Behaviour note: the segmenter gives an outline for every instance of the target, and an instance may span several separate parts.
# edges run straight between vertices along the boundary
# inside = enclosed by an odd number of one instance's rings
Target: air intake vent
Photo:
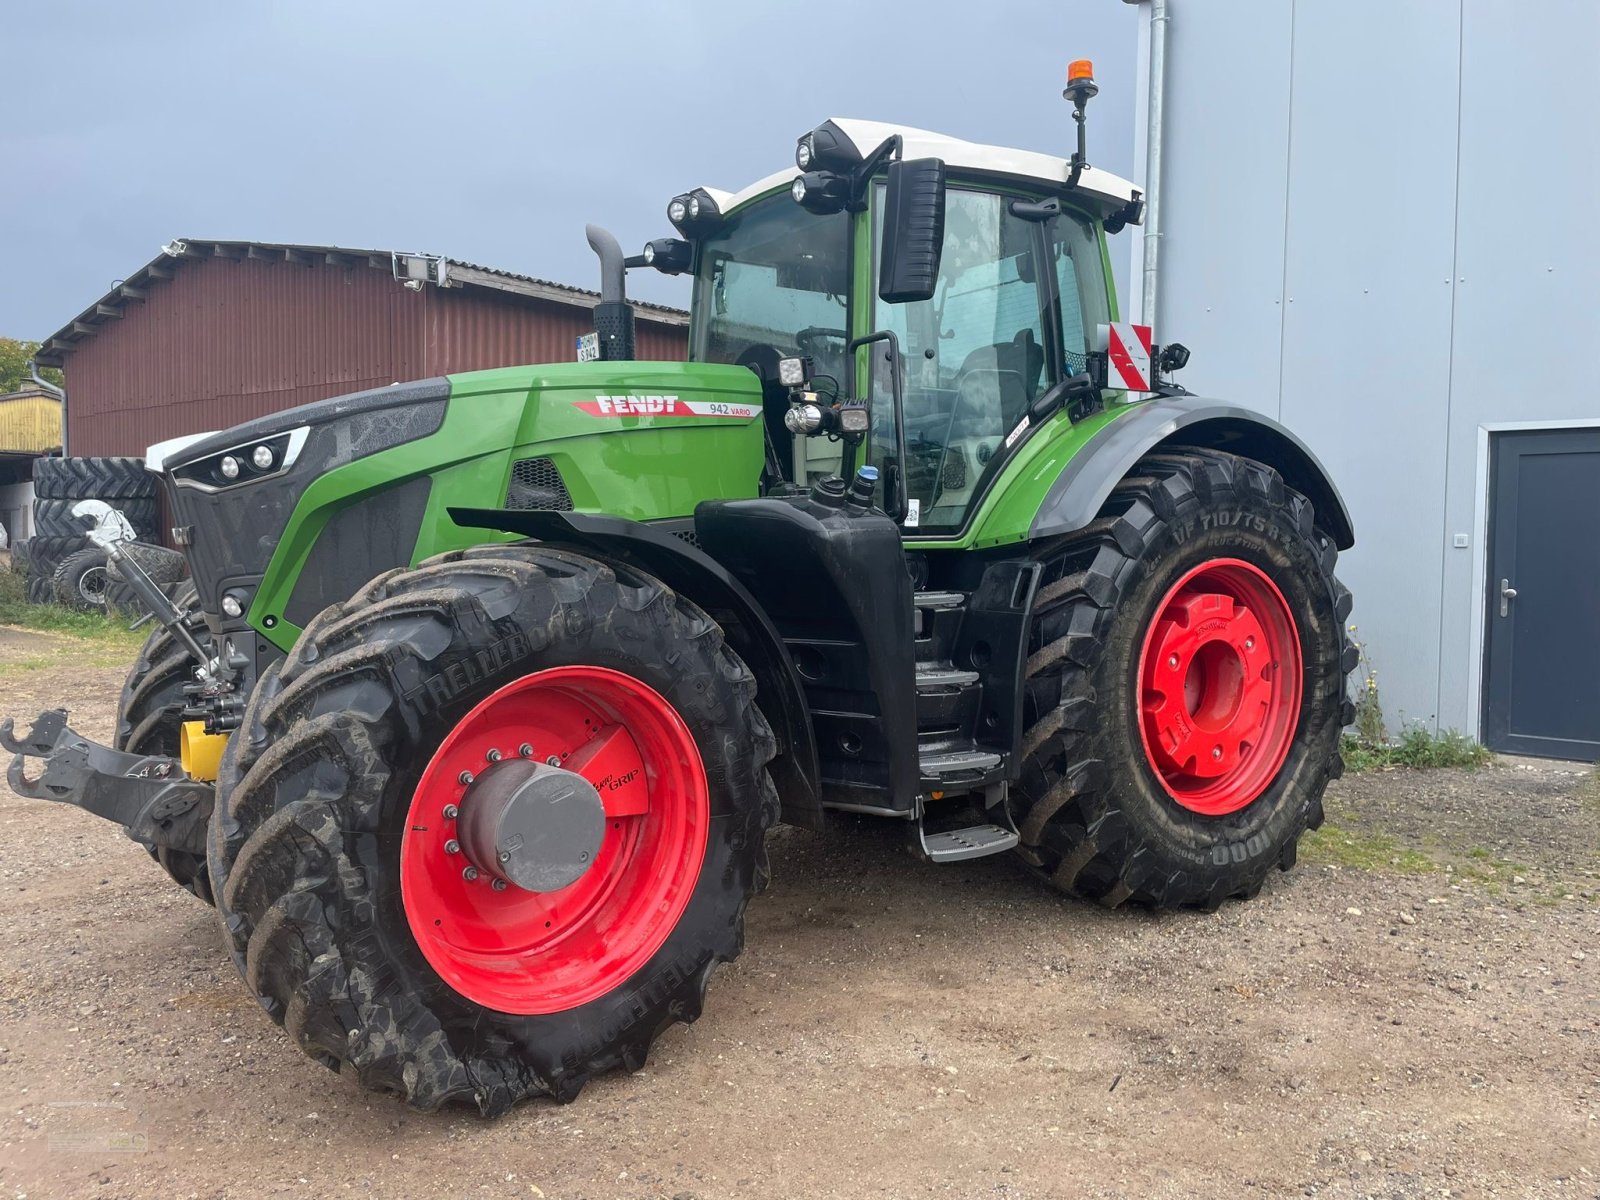
[[[507,509],[522,510],[572,511],[574,506],[559,471],[548,457],[517,460],[513,466],[505,504]]]

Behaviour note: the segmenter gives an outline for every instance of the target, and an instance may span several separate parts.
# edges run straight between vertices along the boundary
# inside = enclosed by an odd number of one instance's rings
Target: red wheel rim
[[[1186,810],[1219,817],[1248,806],[1268,788],[1286,759],[1296,731],[1301,699],[1302,662],[1296,623],[1280,590],[1260,568],[1238,559],[1216,559],[1188,571],[1162,598],[1143,641],[1138,670],[1137,702],[1141,737],[1147,759],[1170,796]]]
[[[711,817],[705,769],[692,735],[673,706],[655,690],[627,674],[601,667],[567,666],[536,672],[502,687],[475,707],[446,735],[418,783],[401,842],[401,896],[408,924],[428,962],[454,990],[474,1002],[510,1014],[544,1014],[572,1009],[617,988],[649,960],[677,924],[698,881]],[[596,786],[605,808],[605,832],[593,864],[581,878],[556,892],[535,893],[512,886],[496,891],[489,871],[467,881],[465,854],[446,850],[458,831],[446,808],[460,805],[467,788],[461,777],[492,769],[491,751],[506,759],[516,756],[558,761]]]

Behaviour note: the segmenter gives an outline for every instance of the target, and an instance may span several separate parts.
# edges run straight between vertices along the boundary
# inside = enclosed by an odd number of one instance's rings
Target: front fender
[[[1192,397],[1164,397],[1134,404],[1096,431],[1068,462],[1048,492],[1030,527],[1029,536],[1035,538],[1077,531],[1092,522],[1115,486],[1143,456],[1158,449],[1190,447],[1220,450],[1263,462],[1277,470],[1287,484],[1307,497],[1315,509],[1317,522],[1343,551],[1354,545],[1354,530],[1346,506],[1325,468],[1307,446],[1282,425],[1256,412],[1223,402]]]
[[[799,677],[787,647],[767,616],[742,583],[702,551],[669,533],[630,519],[567,511],[451,508],[448,515],[459,525],[515,533],[637,566],[705,609],[722,627],[730,644],[756,676],[759,704],[778,739],[778,752],[769,767],[782,802],[782,818],[786,823],[816,830],[823,828],[817,747],[811,718]]]

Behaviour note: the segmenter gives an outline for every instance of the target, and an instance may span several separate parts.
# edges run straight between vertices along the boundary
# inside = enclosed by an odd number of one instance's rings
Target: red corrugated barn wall
[[[328,396],[436,374],[529,362],[573,360],[576,335],[593,328],[588,309],[472,288],[410,290],[362,257],[347,265],[210,257],[174,262],[170,279],[149,281],[144,302],[124,304],[122,318],[103,321],[65,356],[70,450],[73,455],[136,455],[160,439],[215,429]],[[684,328],[638,322],[640,358],[682,359],[687,351]]]

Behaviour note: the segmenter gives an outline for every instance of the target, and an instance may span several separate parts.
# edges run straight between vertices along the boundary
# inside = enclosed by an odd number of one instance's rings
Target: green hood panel
[[[701,500],[754,498],[765,459],[761,384],[747,368],[723,365],[632,361],[529,365],[452,375],[444,419],[435,433],[346,463],[306,481],[250,606],[248,622],[266,638],[287,650],[301,630],[286,614],[307,609],[291,602],[304,573],[327,575],[330,559],[341,566],[339,587],[356,580],[339,598],[382,571],[499,536],[454,525],[449,508],[504,508],[515,463],[545,458],[559,473],[572,509],[642,520],[690,517]],[[350,561],[366,546],[351,508],[393,516],[403,496],[420,512],[412,551],[405,561]],[[344,528],[329,527],[338,515]],[[325,530],[330,540],[318,553]]]

